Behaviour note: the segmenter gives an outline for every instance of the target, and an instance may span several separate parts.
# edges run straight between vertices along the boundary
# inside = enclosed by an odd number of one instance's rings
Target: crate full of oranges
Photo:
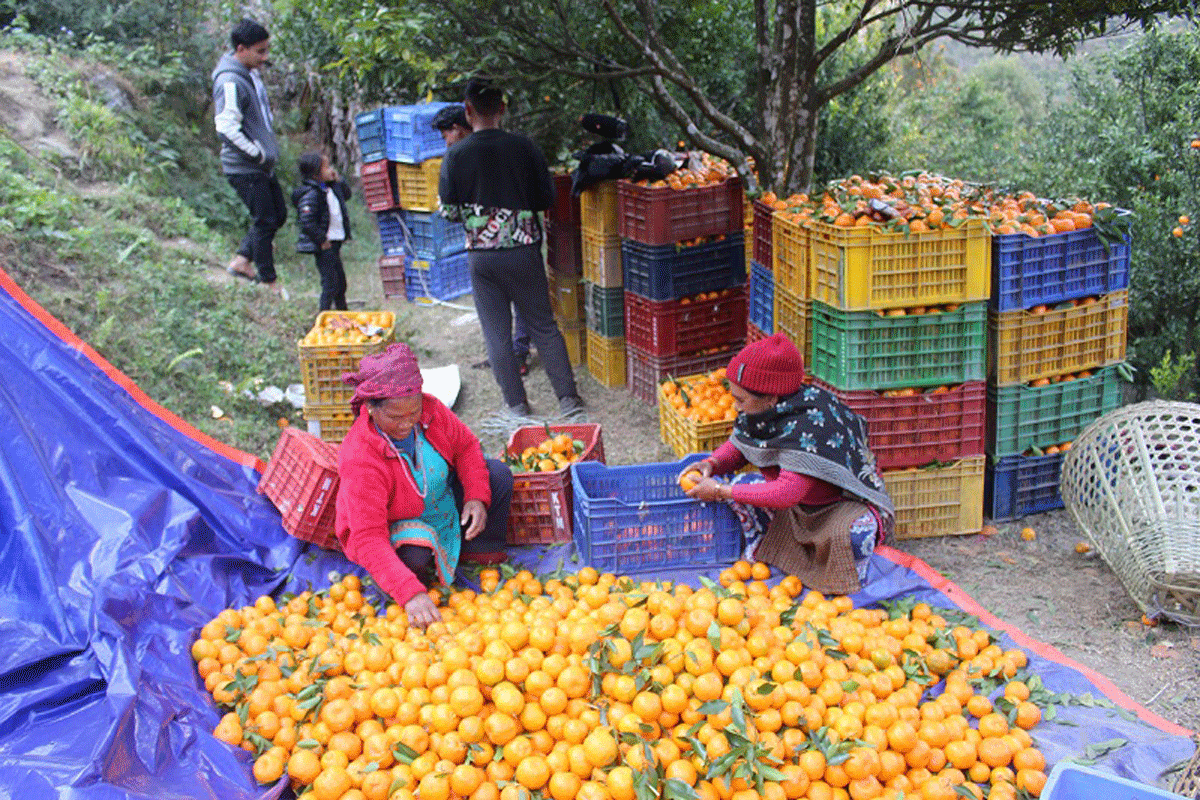
[[[584,460],[604,461],[601,426],[597,424],[566,424],[521,427],[512,434],[502,456],[514,473],[513,493],[508,522],[508,542],[515,545],[566,542],[572,539],[570,464]]]
[[[341,377],[342,373],[356,370],[361,357],[383,351],[394,339],[394,314],[389,311],[326,311],[319,314],[313,327],[298,343],[299,358],[305,390],[306,404],[314,406],[345,406],[345,412],[354,388],[342,384]]]
[[[661,439],[680,458],[692,453],[712,451],[729,438],[737,414],[723,367],[710,372],[677,378],[668,378],[659,384],[659,418]]]
[[[619,232],[622,238],[648,245],[663,245],[703,236],[741,232],[744,224],[743,182],[728,162],[706,155],[689,157],[687,166],[674,172],[661,181],[619,181],[618,186]]]

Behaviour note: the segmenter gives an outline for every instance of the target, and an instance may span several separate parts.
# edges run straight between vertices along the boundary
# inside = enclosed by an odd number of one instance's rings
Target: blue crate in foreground
[[[440,132],[432,127],[432,122],[438,111],[452,103],[444,102],[431,102],[421,104],[390,107],[385,110],[383,120],[386,155],[389,160],[413,164],[444,155],[447,149]]]
[[[465,231],[461,223],[451,222],[437,213],[431,213],[397,210],[378,212],[377,219],[383,253],[387,255],[405,255],[428,261],[461,253],[466,249]]]
[[[421,298],[440,300],[450,300],[472,292],[468,254],[464,251],[454,255],[433,260],[421,260],[406,257],[404,270],[406,298],[411,302]]]
[[[1051,771],[1040,795],[1043,800],[1187,800],[1184,796],[1150,785],[1123,778],[1091,768],[1061,760]]]
[[[742,553],[742,529],[733,511],[725,503],[700,503],[684,495],[675,478],[684,466],[699,460],[705,454],[693,454],[677,462],[612,467],[598,462],[578,462],[572,465],[574,544],[584,563],[599,570],[625,574],[691,568],[707,568],[736,561]]]

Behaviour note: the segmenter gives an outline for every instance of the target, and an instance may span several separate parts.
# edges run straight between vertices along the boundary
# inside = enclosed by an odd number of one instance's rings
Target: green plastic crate
[[[1020,455],[1032,446],[1042,448],[1072,440],[1094,420],[1121,405],[1120,366],[1114,365],[1099,370],[1089,377],[1034,388],[1025,384],[988,388],[989,415],[987,444],[988,452],[996,456]]]
[[[589,328],[604,337],[623,337],[625,333],[624,316],[625,308],[624,287],[620,285],[613,287],[599,286],[589,281],[585,281],[585,308],[587,324]]]
[[[811,307],[811,373],[840,389],[854,390],[863,389],[878,390],[960,384],[984,379],[986,352],[986,302],[964,304],[952,312],[886,317],[875,311],[843,311],[813,300]]]

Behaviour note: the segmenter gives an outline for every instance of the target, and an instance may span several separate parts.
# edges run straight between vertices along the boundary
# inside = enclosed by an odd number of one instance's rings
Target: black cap
[[[455,125],[468,129],[471,127],[467,120],[464,105],[455,103],[445,106],[438,111],[433,119],[431,124],[433,128],[440,130],[445,130],[449,129]]]

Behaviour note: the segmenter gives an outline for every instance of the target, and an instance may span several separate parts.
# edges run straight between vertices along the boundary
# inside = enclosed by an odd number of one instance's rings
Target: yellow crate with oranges
[[[661,440],[679,457],[698,452],[710,452],[727,440],[731,434],[736,413],[732,396],[729,391],[723,367],[707,373],[667,379],[660,383],[658,403]]]
[[[347,411],[354,388],[341,383],[342,373],[356,371],[363,356],[381,352],[394,341],[394,314],[389,311],[326,311],[319,314],[313,327],[298,343],[299,358],[305,391],[306,404],[320,406],[344,406]]]

